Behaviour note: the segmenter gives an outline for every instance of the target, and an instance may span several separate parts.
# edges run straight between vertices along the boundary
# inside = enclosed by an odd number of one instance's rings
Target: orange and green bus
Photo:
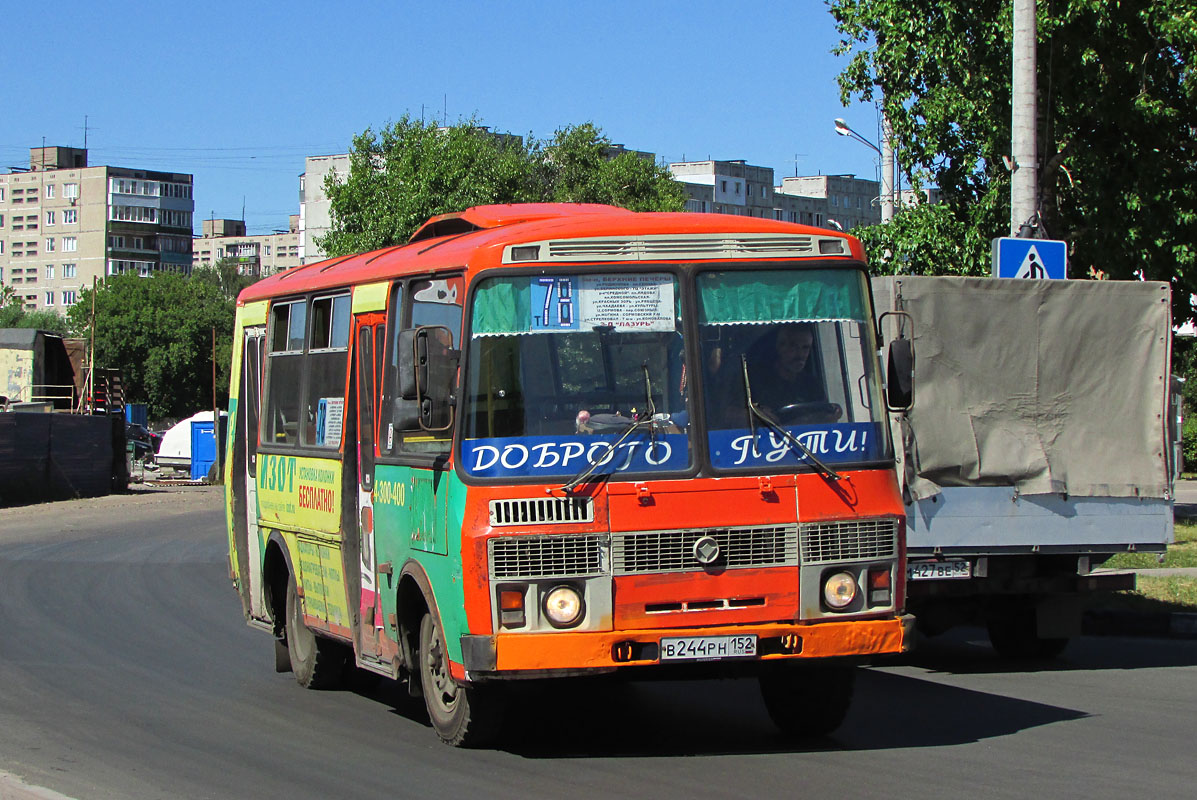
[[[838,727],[850,703],[857,664],[909,648],[912,628],[905,613],[904,514],[888,432],[879,343],[861,245],[844,233],[760,219],[708,214],[635,213],[607,206],[537,204],[478,207],[431,219],[403,245],[296,267],[251,285],[238,298],[225,478],[231,576],[250,624],[274,635],[277,667],[306,687],[332,686],[353,667],[402,681],[424,701],[435,732],[450,745],[481,744],[497,734],[512,680],[616,673],[632,677],[741,676],[757,678],[768,714],[781,729],[795,735],[819,735]]]

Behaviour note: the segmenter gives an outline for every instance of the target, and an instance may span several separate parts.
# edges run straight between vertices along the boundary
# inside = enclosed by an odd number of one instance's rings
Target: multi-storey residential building
[[[878,194],[878,182],[858,179],[851,175],[784,178],[780,186],[774,186],[773,168],[749,165],[744,160],[722,161],[710,161],[670,163],[670,171],[685,188],[687,195],[686,210],[768,218],[822,227],[838,227],[844,230],[880,222],[879,208],[871,202]]]
[[[210,266],[223,259],[233,259],[238,263],[238,273],[256,278],[266,277],[282,270],[301,264],[300,249],[299,215],[290,215],[289,230],[260,235],[247,235],[244,220],[210,219],[202,221],[202,236],[192,240],[194,267]]]
[[[845,231],[859,226],[877,224],[881,221],[879,203],[875,202],[879,194],[879,182],[857,178],[853,175],[819,175],[811,176],[785,177],[776,189],[777,194],[803,198],[815,198],[823,201],[823,221],[815,224],[827,227],[837,227]]]
[[[331,226],[331,209],[330,202],[324,192],[324,182],[329,173],[335,173],[343,178],[348,175],[350,162],[348,154],[313,156],[305,158],[305,171],[300,176],[299,252],[301,263],[311,263],[321,260],[325,257],[315,240],[327,233]]]
[[[767,218],[774,218],[773,168],[748,165],[745,160],[722,161],[709,160],[696,162],[678,162],[670,164],[669,168],[675,179],[682,183],[687,193],[686,211],[718,213]]]
[[[0,175],[0,283],[11,286],[30,310],[49,309],[61,312],[78,300],[80,290],[107,275],[131,273],[146,276],[161,270],[190,274],[193,201],[193,175],[106,166],[88,166],[86,149],[63,147],[39,147],[30,149],[30,168]]]

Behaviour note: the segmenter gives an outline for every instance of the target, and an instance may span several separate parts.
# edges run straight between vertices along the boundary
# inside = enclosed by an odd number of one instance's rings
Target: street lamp
[[[838,118],[834,120],[836,133],[848,137],[873,149],[881,158],[881,185],[880,189],[881,209],[881,220],[883,224],[891,221],[894,214],[894,185],[893,181],[894,165],[893,151],[888,136],[889,128],[888,121],[882,116],[882,123],[883,133],[882,148],[862,136],[848,125],[844,119]]]
[[[836,133],[840,135],[849,137],[869,147],[881,155],[880,148],[851,128],[843,118],[836,118],[834,121]]]

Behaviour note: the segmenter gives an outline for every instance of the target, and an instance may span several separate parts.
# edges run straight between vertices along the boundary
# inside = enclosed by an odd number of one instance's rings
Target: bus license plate
[[[971,577],[971,565],[969,561],[961,560],[943,561],[912,562],[908,563],[908,580],[916,580],[967,579]]]
[[[701,661],[755,657],[757,653],[757,635],[747,635],[679,637],[661,638],[660,643],[660,661]]]

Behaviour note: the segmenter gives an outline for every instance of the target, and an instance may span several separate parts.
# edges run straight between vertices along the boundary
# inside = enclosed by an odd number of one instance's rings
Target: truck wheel
[[[1013,613],[991,616],[987,619],[987,627],[991,644],[999,656],[1013,660],[1043,660],[1058,657],[1064,650],[1070,641],[1069,637],[1047,638],[1038,636],[1035,609],[1018,609]]]
[[[291,668],[298,683],[305,688],[316,689],[331,688],[337,685],[343,669],[345,658],[345,648],[337,643],[317,636],[304,624],[294,576],[288,578],[285,625],[287,649]]]
[[[498,736],[503,710],[498,690],[460,684],[451,676],[443,636],[431,612],[426,612],[421,620],[419,636],[418,667],[422,691],[427,711],[434,730],[442,741],[453,746],[474,747],[485,746]]]
[[[787,735],[798,738],[814,738],[828,735],[841,725],[851,704],[857,670],[850,666],[827,664],[773,664],[759,677],[760,689],[768,714],[777,727]]]

